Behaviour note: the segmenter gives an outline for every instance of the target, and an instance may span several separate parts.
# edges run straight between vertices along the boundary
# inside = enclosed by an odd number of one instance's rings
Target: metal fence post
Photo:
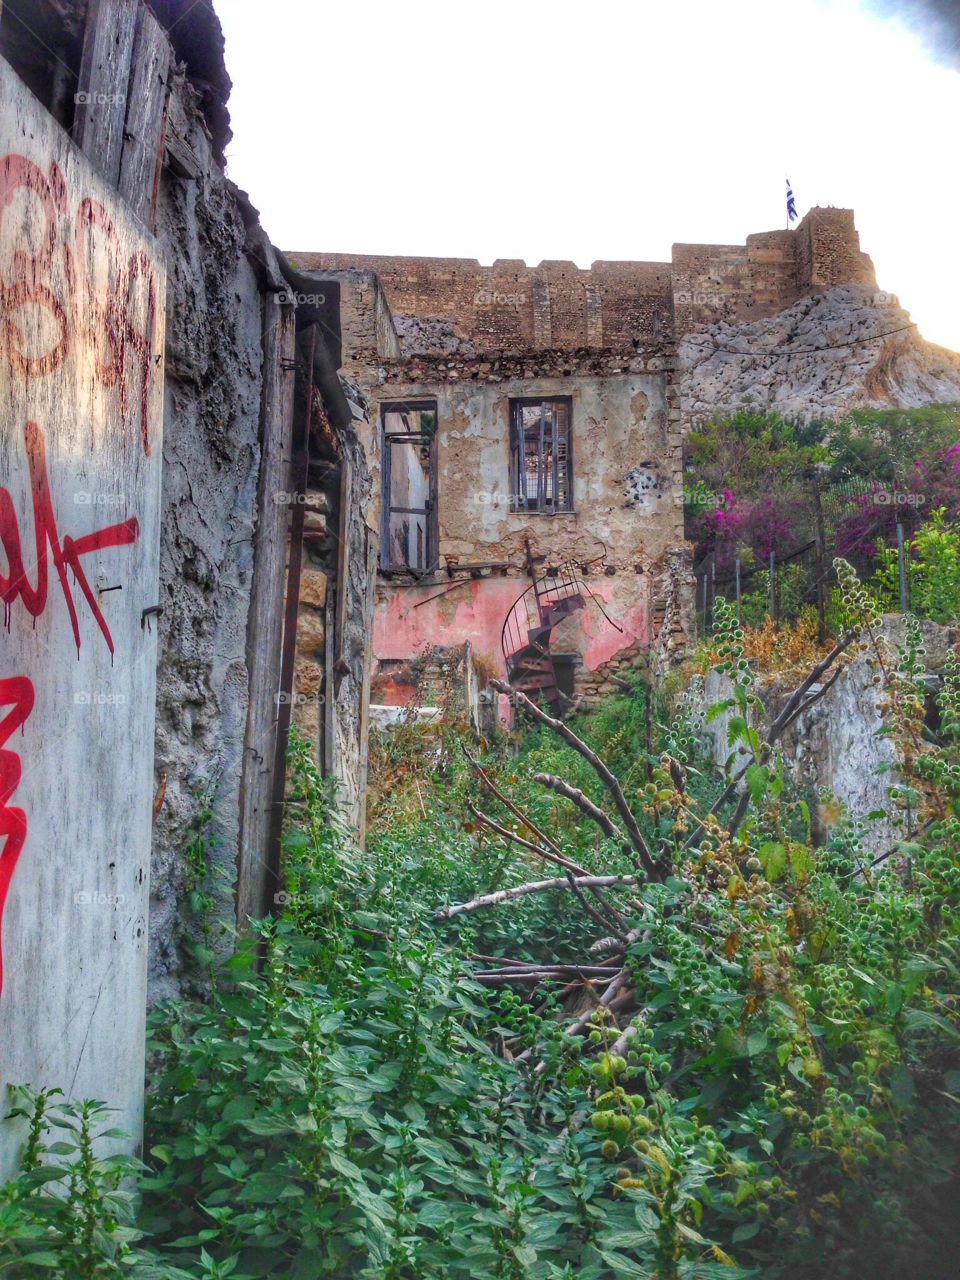
[[[735,560],[735,587],[736,613],[738,625],[741,621],[741,561],[738,555]]]
[[[775,553],[771,551],[769,557],[769,577],[770,581],[769,585],[770,595],[770,615],[775,623],[777,619],[776,600],[776,582]]]

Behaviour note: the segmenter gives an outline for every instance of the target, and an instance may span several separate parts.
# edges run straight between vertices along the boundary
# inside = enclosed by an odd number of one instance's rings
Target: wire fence
[[[834,563],[837,554],[848,560],[863,578],[869,577],[874,567],[875,542],[895,533],[898,559],[899,606],[903,612],[910,608],[909,532],[903,519],[892,519],[889,494],[868,481],[859,478],[832,484],[826,492],[814,480],[804,495],[808,501],[805,523],[812,528],[813,536],[787,549],[759,551],[744,542],[730,541],[703,556],[695,567],[698,618],[703,634],[712,632],[716,600],[719,596],[735,604],[739,621],[752,626],[763,626],[770,618],[776,624],[796,619],[806,609],[816,610],[819,639],[825,639],[829,629],[832,594],[838,583]]]

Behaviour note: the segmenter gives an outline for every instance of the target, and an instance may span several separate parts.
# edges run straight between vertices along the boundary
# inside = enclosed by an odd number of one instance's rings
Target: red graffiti
[[[21,759],[15,752],[3,749],[15,731],[22,727],[33,709],[35,693],[33,684],[25,675],[0,680],[0,707],[13,706],[0,721],[0,840],[5,839],[0,855],[0,993],[3,987],[3,964],[2,931],[3,913],[11,882],[28,830],[27,817],[23,810],[9,806],[8,802],[18,787],[22,776]]]
[[[59,535],[50,490],[43,433],[36,423],[28,422],[25,433],[34,515],[36,583],[32,585],[25,567],[19,525],[12,497],[7,489],[0,487],[0,545],[7,560],[7,575],[0,574],[0,593],[8,624],[12,605],[19,598],[30,615],[35,619],[44,613],[48,595],[48,550],[58,577],[70,616],[75,642],[79,653],[81,642],[79,618],[67,574],[70,569],[112,654],[114,645],[110,631],[81,564],[82,557],[95,551],[135,543],[139,534],[139,522],[133,517],[76,539]]]
[[[139,404],[140,434],[145,455],[150,455],[148,404],[155,366],[156,283],[150,259],[140,250],[124,258],[119,238],[105,206],[88,196],[79,200],[74,218],[69,218],[69,198],[63,174],[54,162],[47,174],[27,157],[11,153],[0,159],[0,226],[18,192],[28,192],[42,207],[43,227],[36,252],[14,251],[9,280],[0,279],[0,354],[5,352],[14,371],[29,379],[49,374],[62,365],[79,333],[97,351],[106,341],[110,357],[95,359],[96,374],[106,387],[117,389],[123,414],[127,414],[132,365],[140,382]],[[30,304],[42,308],[53,321],[56,337],[42,354],[27,354],[15,316],[20,309]],[[106,258],[106,284],[96,282],[95,261],[99,251]],[[137,323],[136,282],[142,281],[144,318],[142,328]],[[63,279],[60,293],[56,286],[57,278]]]

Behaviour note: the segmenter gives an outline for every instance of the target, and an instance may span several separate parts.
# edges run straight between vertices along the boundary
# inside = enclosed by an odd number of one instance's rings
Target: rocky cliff
[[[866,286],[850,285],[830,289],[804,298],[773,317],[742,324],[720,323],[699,326],[682,338],[678,346],[680,405],[686,425],[738,410],[776,412],[790,418],[832,417],[856,407],[914,407],[934,402],[960,401],[960,355],[925,341],[895,297]]]

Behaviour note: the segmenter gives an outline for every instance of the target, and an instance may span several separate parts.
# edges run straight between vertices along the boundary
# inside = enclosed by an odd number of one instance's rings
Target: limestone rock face
[[[684,336],[678,346],[680,405],[685,426],[734,411],[775,412],[789,418],[831,417],[857,407],[916,407],[931,403],[960,401],[960,355],[924,341],[895,297],[867,286],[853,285],[833,288],[804,298],[774,317],[743,324],[718,323],[700,327]]]

